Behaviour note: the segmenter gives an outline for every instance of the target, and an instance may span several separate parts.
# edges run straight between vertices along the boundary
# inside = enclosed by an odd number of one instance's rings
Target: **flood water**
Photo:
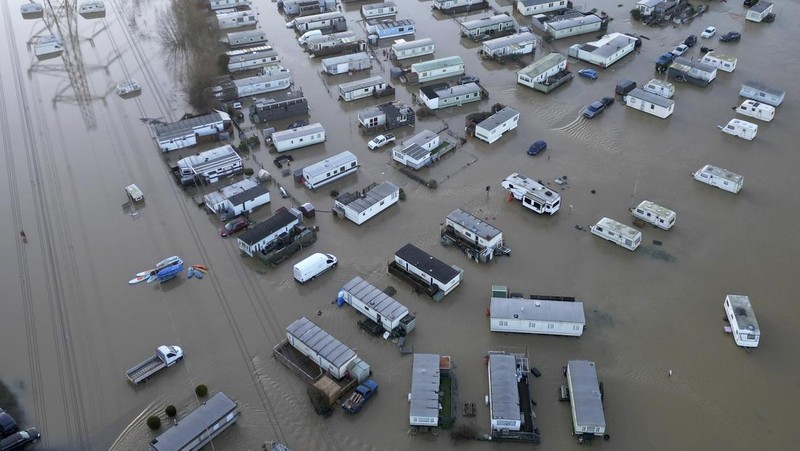
[[[248,167],[267,167],[298,202],[312,202],[320,211],[308,224],[320,226],[319,241],[273,270],[241,257],[234,240],[217,236],[218,222],[195,204],[193,194],[176,186],[143,118],[174,121],[190,110],[158,36],[157,18],[168,8],[166,0],[106,0],[106,17],[87,19],[72,13],[55,20],[22,19],[16,1],[1,5],[3,41],[0,51],[0,114],[5,182],[0,192],[1,311],[0,318],[0,377],[13,389],[26,413],[22,427],[37,426],[44,436],[38,449],[145,449],[154,435],[143,421],[173,403],[183,415],[199,404],[192,388],[202,383],[235,399],[243,410],[239,423],[214,442],[214,449],[258,450],[265,441],[276,440],[299,450],[398,450],[455,448],[447,430],[437,437],[409,434],[408,408],[412,356],[401,356],[396,344],[366,335],[356,326],[357,313],[331,304],[341,286],[356,275],[379,287],[396,286],[396,299],[414,311],[418,325],[407,340],[415,351],[453,356],[457,403],[476,402],[477,417],[456,420],[489,434],[488,380],[483,358],[491,348],[524,347],[543,377],[532,380],[542,450],[577,449],[568,404],[557,401],[563,366],[571,359],[594,360],[604,387],[608,441],[594,444],[605,449],[794,449],[798,441],[795,343],[800,342],[795,294],[799,292],[797,232],[800,155],[792,132],[800,117],[797,101],[797,2],[776,3],[777,20],[772,24],[746,22],[740,2],[710,2],[710,11],[687,25],[652,28],[629,20],[635,0],[590,2],[579,7],[606,10],[614,19],[608,30],[646,35],[641,51],[602,71],[595,82],[578,77],[547,96],[516,83],[517,65],[479,61],[479,45],[459,38],[456,19],[432,15],[429,1],[398,1],[400,17],[415,19],[418,37],[436,40],[436,57],[462,55],[469,74],[478,75],[491,98],[420,118],[416,127],[463,137],[464,116],[500,102],[521,111],[520,126],[492,145],[472,139],[420,176],[438,181],[438,189],[429,189],[394,170],[387,151],[370,152],[357,127],[356,112],[383,100],[337,101],[336,85],[367,75],[322,76],[319,61],[306,58],[273,1],[255,0],[262,27],[310,101],[310,121],[325,125],[327,143],[293,152],[296,168],[348,149],[359,155],[359,173],[312,193],[278,172],[265,146],[246,160]],[[381,393],[357,416],[318,417],[309,404],[305,384],[272,357],[272,349],[285,335],[285,327],[303,314],[350,347],[370,364]],[[664,120],[615,104],[593,121],[580,117],[584,105],[612,93],[619,79],[650,80],[656,57],[709,25],[743,32],[740,44],[701,40],[687,55],[698,58],[700,44],[739,58],[735,73],[720,72],[709,87],[677,84],[675,114]],[[588,327],[581,339],[490,333],[486,313],[492,284],[507,285],[513,291],[576,297],[584,303]],[[465,270],[465,281],[440,303],[412,294],[409,285],[386,274],[386,262],[407,242]],[[481,266],[439,243],[439,229],[448,211],[465,208],[503,230],[512,255]],[[631,224],[628,209],[646,198],[677,211],[677,225],[670,231],[643,227],[643,245],[634,253],[590,235],[585,227],[606,216]],[[753,78],[788,92],[772,123],[758,122],[758,138],[750,142],[721,133],[716,126],[733,118],[740,84]],[[360,227],[330,215],[330,190],[350,191],[387,179],[404,188],[408,198]],[[559,213],[542,217],[507,199],[499,182],[514,171],[545,182],[567,175]],[[748,354],[723,332],[723,300],[727,293],[751,297],[763,335],[759,348]],[[125,281],[170,254],[211,267],[207,278],[128,286]],[[187,358],[143,386],[131,387],[124,371],[149,356],[160,343],[182,345]],[[313,252],[333,252],[341,262],[335,270],[302,287],[292,279],[292,264]],[[689,174],[708,162],[744,175],[744,188],[737,196],[694,181]],[[38,62],[28,43],[33,36],[50,34],[45,25],[67,38],[63,56]],[[147,199],[134,215],[125,207],[124,186],[136,182]],[[142,95],[123,101],[112,88],[129,77],[143,84]],[[344,5],[349,27],[365,37],[359,2]],[[271,203],[253,216],[260,221],[288,202],[274,187]],[[565,55],[569,45],[595,40],[595,33],[546,44]],[[371,72],[388,80],[391,65],[377,48]],[[463,449],[520,448],[530,445],[459,442]],[[536,139],[546,139],[549,150],[533,159],[524,152]],[[409,103],[417,87],[394,82],[397,98]],[[490,2],[500,11],[511,12],[512,1]],[[589,65],[570,59],[572,72]],[[529,20],[514,12],[516,21],[526,27]],[[400,140],[415,130],[396,129]]]

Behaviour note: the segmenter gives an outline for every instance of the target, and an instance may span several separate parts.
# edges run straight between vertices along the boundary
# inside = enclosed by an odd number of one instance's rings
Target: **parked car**
[[[691,34],[684,40],[683,44],[691,48],[697,41],[697,36],[692,34]]]
[[[598,78],[598,72],[592,69],[582,69],[578,71],[579,76],[594,80]]]
[[[534,156],[546,150],[547,146],[547,143],[543,140],[538,140],[531,145],[527,151],[528,155]]]
[[[667,52],[661,55],[660,55],[656,62],[657,65],[666,66],[670,65],[673,61],[676,56],[673,52]]]
[[[467,75],[463,75],[465,76],[461,76],[458,80],[458,84],[461,85],[469,83],[479,83],[480,81],[479,77],[475,76]]]
[[[288,130],[296,128],[303,127],[309,125],[309,122],[305,120],[299,120],[289,124],[286,129]]]
[[[17,432],[1,440],[0,441],[0,450],[5,451],[10,451],[22,449],[29,444],[34,443],[40,439],[41,435],[37,429],[32,427],[25,430]]]
[[[238,101],[232,103],[232,107],[236,110],[241,110],[242,108],[242,103]]]
[[[19,429],[17,423],[13,417],[1,408],[0,409],[0,438],[5,437],[14,433]]]
[[[593,118],[603,112],[605,108],[614,103],[614,99],[610,97],[605,97],[602,99],[594,102],[586,107],[586,108],[583,112],[583,116],[587,118]]]
[[[247,228],[251,222],[245,218],[236,218],[223,226],[219,228],[219,233],[221,237],[227,237]]]
[[[702,32],[700,36],[703,38],[710,38],[714,36],[716,32],[716,28],[712,26],[709,26]]]
[[[369,149],[373,150],[381,147],[387,144],[396,140],[395,134],[388,133],[384,135],[379,135],[374,138],[368,142]]]
[[[677,56],[681,56],[689,50],[689,47],[685,44],[681,44],[671,51],[671,53],[675,55],[677,58]]]
[[[719,39],[722,42],[736,42],[740,41],[741,37],[741,33],[737,32],[729,32],[725,34],[720,36]]]

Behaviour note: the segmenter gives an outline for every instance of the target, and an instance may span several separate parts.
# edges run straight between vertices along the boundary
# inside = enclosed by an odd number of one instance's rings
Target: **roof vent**
[[[541,302],[537,301],[533,304],[537,307],[541,307]]]

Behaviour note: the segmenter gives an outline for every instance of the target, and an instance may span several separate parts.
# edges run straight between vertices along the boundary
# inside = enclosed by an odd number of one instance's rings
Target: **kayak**
[[[157,275],[154,273],[155,274],[150,274],[147,279],[147,283],[149,284],[153,282],[157,279]]]
[[[194,277],[195,273],[195,272],[194,268],[190,266],[187,271],[187,278],[191,279],[192,278]]]
[[[202,271],[196,271],[195,270],[194,275],[197,279],[201,279],[205,276],[204,275]]]
[[[181,259],[177,256],[172,256],[163,260],[158,263],[157,264],[155,269],[158,270],[162,269],[166,267],[174,265],[179,263],[181,264],[183,263]]]
[[[195,270],[200,271],[207,274],[209,271],[208,267],[204,265],[192,265],[192,266]]]
[[[138,275],[129,281],[128,283],[132,285],[135,284],[142,282],[148,279],[150,273],[146,273],[142,275]]]
[[[149,270],[140,272],[136,274],[136,277],[140,277],[144,276],[146,278],[155,271],[155,269],[151,269]]]

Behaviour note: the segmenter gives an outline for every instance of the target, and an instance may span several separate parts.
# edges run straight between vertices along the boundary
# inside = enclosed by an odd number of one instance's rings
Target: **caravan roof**
[[[447,282],[458,276],[459,271],[447,264],[423,251],[414,245],[409,243],[398,250],[395,255],[441,282]]]
[[[393,321],[408,314],[408,308],[360,277],[354,277],[342,287],[342,291],[347,291],[360,300],[368,307],[383,317]]]
[[[314,177],[328,172],[332,169],[357,161],[356,157],[351,151],[345,151],[331,157],[311,165],[303,169],[304,175],[307,177]]]
[[[392,194],[399,192],[399,187],[388,181],[385,181],[372,188],[361,196],[360,193],[344,193],[335,199],[358,213],[362,213],[377,203],[381,202]]]
[[[337,367],[341,367],[351,360],[356,357],[355,351],[348,347],[305,317],[301,317],[286,328],[287,334],[291,335],[301,342],[321,357]]]
[[[571,385],[570,398],[572,402],[574,414],[574,420],[577,425],[593,425],[605,428],[605,422],[604,413],[595,364],[594,362],[582,360],[574,360],[568,362],[568,373]]]
[[[485,239],[490,240],[502,233],[499,229],[483,221],[477,217],[459,208],[447,215],[447,219],[470,231],[476,235]]]
[[[535,321],[544,321],[565,322],[585,324],[585,316],[582,302],[531,299],[521,298],[498,298],[492,297],[490,303],[490,310],[492,318],[510,318]]]
[[[517,380],[517,372],[516,359],[513,355],[507,354],[489,353],[489,360],[490,395],[491,411],[492,419],[500,419],[505,420],[520,421],[521,417],[519,391]]]

